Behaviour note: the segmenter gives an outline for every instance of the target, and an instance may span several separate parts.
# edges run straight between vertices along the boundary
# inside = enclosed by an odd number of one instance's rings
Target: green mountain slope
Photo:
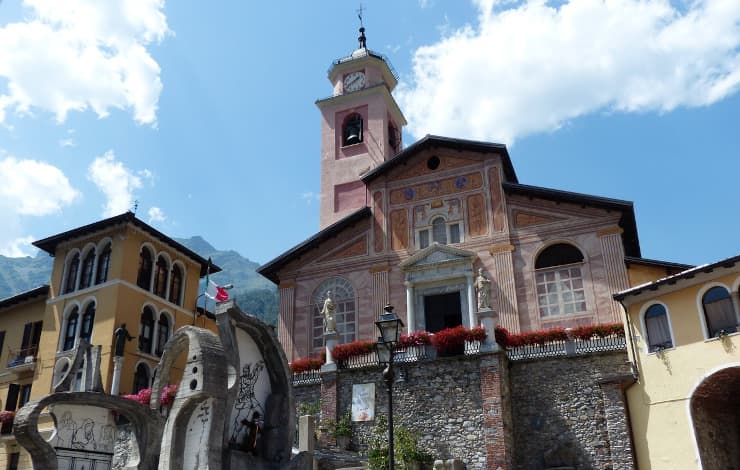
[[[40,252],[34,257],[10,258],[0,255],[0,299],[6,298],[27,290],[49,283],[53,259],[44,252]]]

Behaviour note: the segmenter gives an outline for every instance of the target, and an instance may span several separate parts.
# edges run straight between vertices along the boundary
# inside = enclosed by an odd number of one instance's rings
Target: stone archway
[[[740,366],[726,368],[714,373],[702,381],[690,398],[690,409],[698,451],[703,468],[708,469],[718,468],[740,470]]]

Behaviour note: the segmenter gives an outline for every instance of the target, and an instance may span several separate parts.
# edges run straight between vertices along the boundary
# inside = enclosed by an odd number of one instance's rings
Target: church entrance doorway
[[[446,328],[462,325],[462,318],[460,292],[445,293],[433,295],[426,295],[424,298],[424,309],[426,330],[431,333],[439,331]]]
[[[697,388],[691,397],[690,408],[697,444],[703,468],[740,468],[740,367],[730,367],[721,370],[706,378]]]

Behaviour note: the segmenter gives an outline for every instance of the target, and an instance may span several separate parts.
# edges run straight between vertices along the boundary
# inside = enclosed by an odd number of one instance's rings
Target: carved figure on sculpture
[[[255,386],[260,374],[265,367],[264,361],[258,361],[252,368],[252,364],[244,364],[240,378],[239,389],[234,407],[237,411],[233,424],[232,433],[229,442],[236,443],[240,441],[239,437],[245,429],[245,422],[255,414],[260,415],[259,411],[265,412],[255,394]]]
[[[490,289],[491,281],[485,277],[483,273],[483,269],[479,268],[477,277],[474,285],[477,291],[477,303],[478,311],[491,309],[490,298]]]
[[[324,319],[324,325],[325,333],[336,333],[336,322],[335,315],[336,307],[331,297],[331,291],[327,291],[327,296],[325,300],[322,308],[321,313]]]
[[[125,342],[134,339],[129,333],[124,322],[114,332],[114,336],[115,340],[114,345],[114,357],[122,357],[124,354]]]

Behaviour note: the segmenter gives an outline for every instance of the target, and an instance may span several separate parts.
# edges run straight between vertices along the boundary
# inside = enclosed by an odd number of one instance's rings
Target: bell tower
[[[328,72],[328,78],[333,87],[333,96],[315,102],[322,114],[321,170],[321,196],[320,229],[324,228],[352,212],[368,204],[366,187],[360,179],[364,174],[391,158],[402,149],[402,129],[407,123],[391,93],[397,84],[397,77],[389,61],[382,55],[367,48],[366,44],[365,27],[360,27],[359,47],[348,56],[334,61]]]

